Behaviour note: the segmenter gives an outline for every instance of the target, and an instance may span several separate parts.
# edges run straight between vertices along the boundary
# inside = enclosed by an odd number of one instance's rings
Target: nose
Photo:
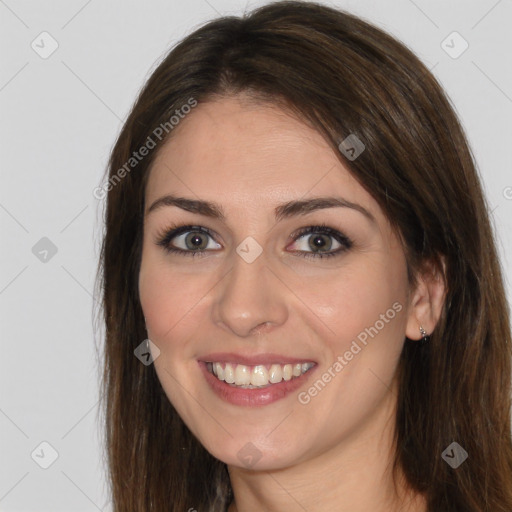
[[[233,267],[215,289],[216,294],[212,307],[213,320],[215,324],[239,337],[244,338],[257,334],[264,334],[285,323],[288,316],[288,309],[286,297],[286,288],[267,265],[264,256],[260,255],[254,262],[248,263],[236,254]]]

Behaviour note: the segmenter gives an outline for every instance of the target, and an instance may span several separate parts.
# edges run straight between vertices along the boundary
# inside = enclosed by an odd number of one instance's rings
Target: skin
[[[212,455],[227,463],[235,496],[229,512],[304,510],[311,512],[426,511],[424,498],[408,492],[401,478],[395,492],[389,466],[394,450],[392,439],[397,390],[394,376],[405,337],[420,340],[419,324],[431,333],[439,317],[444,291],[440,280],[421,275],[414,291],[408,286],[405,253],[376,201],[360,186],[320,134],[276,106],[252,102],[242,95],[199,104],[175,129],[153,164],[145,193],[146,209],[165,193],[220,203],[226,215],[225,222],[167,205],[145,215],[142,259],[139,280],[140,299],[150,339],[161,351],[154,364],[164,391],[188,427]],[[297,401],[298,392],[263,407],[236,406],[223,401],[210,389],[196,361],[210,352],[232,352],[251,355],[271,352],[318,362],[314,374],[300,390],[305,391],[349,349],[353,340],[397,302],[403,307],[307,405]],[[204,226],[213,230],[214,236],[201,235],[208,246],[204,256],[194,257],[168,253],[157,244],[158,236],[171,222]],[[323,223],[351,238],[354,246],[332,258],[304,259],[296,251],[314,253],[308,241],[316,235],[290,238],[300,228]],[[329,208],[275,222],[274,207],[289,200],[338,195],[369,210],[375,221],[352,208]],[[250,264],[235,252],[238,245],[251,235],[264,251]],[[261,458],[249,468],[236,455],[249,441]],[[325,234],[326,250],[334,252],[341,245]],[[191,251],[180,236],[172,244]]]

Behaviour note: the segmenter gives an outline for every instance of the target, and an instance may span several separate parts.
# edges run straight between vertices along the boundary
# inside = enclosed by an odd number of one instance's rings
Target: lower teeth
[[[260,389],[268,387],[272,385],[274,385],[270,383],[266,385],[260,386],[255,386],[251,384],[247,385],[237,385],[233,383],[226,383],[232,387],[234,387],[246,389]],[[226,381],[221,381],[224,382]]]

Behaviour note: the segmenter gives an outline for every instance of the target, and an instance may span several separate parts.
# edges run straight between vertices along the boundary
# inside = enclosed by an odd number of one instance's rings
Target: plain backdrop
[[[171,47],[201,24],[219,15],[238,14],[267,2],[234,0],[190,0],[112,1],[86,0],[31,2],[0,0],[0,37],[2,49],[0,76],[0,124],[1,158],[0,221],[2,236],[0,283],[1,330],[0,459],[0,510],[7,512],[110,511],[101,443],[102,433],[98,425],[99,374],[93,327],[94,283],[101,236],[103,202],[93,197],[93,190],[101,183],[109,153],[140,87]],[[397,37],[416,53],[440,81],[454,105],[469,138],[490,205],[507,280],[507,294],[511,298],[512,198],[512,67],[510,63],[512,2],[505,0],[391,0],[338,0],[327,3],[355,13]]]

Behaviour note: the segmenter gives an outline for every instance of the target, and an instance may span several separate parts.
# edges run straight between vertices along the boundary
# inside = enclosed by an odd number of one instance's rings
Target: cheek
[[[406,287],[407,283],[405,260],[398,250],[387,253],[376,252],[356,255],[338,268],[320,269],[306,266],[304,272],[293,272],[285,268],[280,276],[289,286],[293,293],[289,296],[284,290],[281,300],[286,301],[288,307],[298,308],[297,314],[304,322],[317,324],[312,326],[317,334],[331,340],[331,349],[342,354],[354,339],[376,324],[380,327],[382,323],[379,318],[399,302],[405,312]],[[143,254],[139,279],[139,289],[140,299],[149,331],[154,340],[176,340],[172,347],[184,346],[209,318],[212,297],[215,293],[215,286],[222,277],[222,273],[213,267],[203,266],[201,272],[195,264],[172,265],[165,255],[147,248]],[[397,334],[404,326],[404,313],[395,315],[391,322],[386,322],[381,334],[400,340]],[[290,311],[292,318],[295,312]]]
[[[407,289],[407,282],[405,262],[398,256],[384,259],[372,258],[346,266],[329,275],[309,280],[304,280],[298,294],[307,297],[312,309],[323,323],[329,327],[332,335],[338,340],[349,341],[377,322],[377,327],[382,328],[381,314],[386,316],[386,331],[391,331],[390,327],[394,324],[393,329],[397,332],[403,325],[402,319],[406,316],[398,314],[397,310],[405,311],[405,305]],[[398,322],[393,321],[400,318]]]
[[[316,379],[325,377],[326,385],[313,381],[303,392],[302,399],[311,401],[308,408],[330,412],[319,416],[319,422],[325,421],[325,429],[336,437],[359,424],[376,410],[387,394],[393,380],[403,343],[406,321],[407,277],[405,263],[399,256],[387,258],[375,256],[364,261],[358,260],[357,265],[348,265],[331,276],[310,282],[305,281],[302,290],[304,302],[313,304],[312,309],[319,318],[314,330],[326,332],[322,325],[329,326],[329,333],[322,340],[325,351],[323,360],[324,366]]]
[[[202,274],[179,271],[172,267],[165,258],[148,251],[148,255],[143,255],[139,279],[139,293],[141,305],[145,316],[148,332],[162,350],[176,349],[181,345],[186,344],[186,340],[191,337],[200,324],[197,320],[198,315],[206,318],[205,306],[207,301],[203,300],[214,283],[212,276]],[[174,341],[172,345],[164,342],[170,339]]]

